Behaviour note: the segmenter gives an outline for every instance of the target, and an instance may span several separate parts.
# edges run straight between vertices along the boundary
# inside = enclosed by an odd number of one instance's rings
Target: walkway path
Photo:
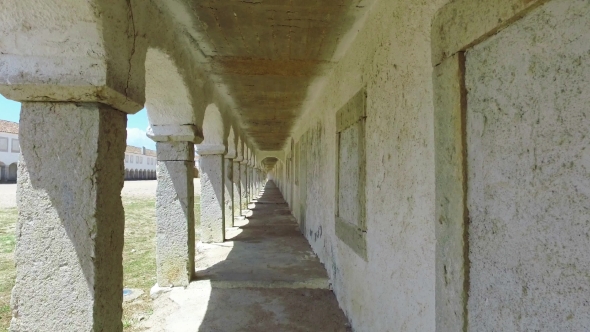
[[[176,288],[156,300],[154,314],[142,325],[152,331],[204,331],[221,331],[225,332],[238,331],[349,331],[347,321],[329,287],[329,280],[325,270],[299,231],[295,220],[281,194],[273,183],[269,182],[257,201],[251,204],[246,219],[236,221],[236,227],[228,229],[226,243],[207,245],[200,244],[197,256],[195,279],[187,289]]]

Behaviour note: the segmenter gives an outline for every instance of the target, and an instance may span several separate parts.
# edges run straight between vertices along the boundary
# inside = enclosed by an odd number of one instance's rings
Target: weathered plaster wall
[[[434,158],[433,133],[432,76],[430,37],[430,25],[435,12],[445,1],[414,2],[381,0],[373,2],[363,26],[347,51],[325,80],[324,88],[295,128],[293,136],[299,143],[306,134],[307,153],[300,156],[306,158],[305,235],[329,272],[336,295],[356,331],[434,331]],[[367,262],[335,236],[336,112],[365,85],[367,90],[366,148],[367,168],[366,202],[367,216]],[[285,196],[289,196],[291,180],[282,175],[282,191]],[[291,204],[292,208],[301,202]]]
[[[583,0],[554,0],[535,10],[527,16],[467,53],[466,84],[468,91],[467,131],[468,143],[468,204],[471,221],[469,232],[471,269],[470,273],[469,326],[470,331],[502,330],[581,331],[589,329],[590,267],[590,151],[590,110],[590,27],[588,23],[590,4]]]

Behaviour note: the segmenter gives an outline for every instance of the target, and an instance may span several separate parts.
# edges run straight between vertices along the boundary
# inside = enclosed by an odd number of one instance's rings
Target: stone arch
[[[127,169],[125,169],[125,175],[124,179],[127,180],[129,179],[129,170]]]
[[[16,182],[17,180],[17,163],[13,163],[9,165],[8,170],[7,180],[10,182]]]
[[[237,158],[239,158],[243,159],[244,157],[244,143],[243,138],[239,135],[237,135],[236,140],[236,154]]]
[[[234,158],[237,156],[236,147],[236,140],[233,126],[230,126],[229,131],[229,133],[227,139],[227,154],[229,158]]]
[[[204,145],[224,145],[224,130],[223,119],[218,107],[216,104],[213,103],[208,105],[205,111],[203,122],[203,131],[204,141],[201,143]]]
[[[273,170],[279,160],[278,158],[274,157],[267,157],[260,161],[260,163],[262,168],[267,171],[267,172]]]
[[[150,124],[155,133],[158,133],[159,126],[187,124],[195,123],[195,117],[193,105],[190,96],[190,91],[186,81],[181,75],[178,68],[173,59],[163,51],[155,48],[151,48],[147,50],[145,69],[146,67],[146,107]]]

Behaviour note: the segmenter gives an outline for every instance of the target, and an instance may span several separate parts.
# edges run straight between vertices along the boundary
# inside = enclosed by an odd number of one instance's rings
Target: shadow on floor
[[[187,289],[172,290],[169,298],[179,306],[166,317],[166,331],[224,331],[349,331],[348,323],[331,290],[326,271],[300,232],[297,224],[280,192],[273,182],[269,182],[256,202],[251,204],[251,211],[246,219],[236,221],[236,227],[227,230],[227,242],[200,246],[197,256],[195,279]]]

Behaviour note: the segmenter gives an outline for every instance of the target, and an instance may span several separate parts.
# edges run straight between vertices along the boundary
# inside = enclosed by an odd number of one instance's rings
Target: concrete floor
[[[281,194],[273,183],[269,182],[258,201],[249,205],[251,210],[246,213],[247,217],[236,221],[235,227],[227,229],[226,242],[219,244],[199,244],[198,249],[195,280],[186,288],[176,288],[156,299],[154,305],[154,314],[141,325],[151,331],[225,331],[349,331],[349,325],[331,290],[325,269],[300,233],[297,224]]]

